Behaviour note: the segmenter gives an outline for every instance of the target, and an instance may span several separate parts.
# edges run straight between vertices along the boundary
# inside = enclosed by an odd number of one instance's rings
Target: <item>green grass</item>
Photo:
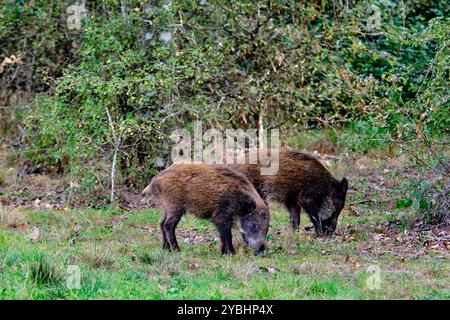
[[[344,212],[339,225],[340,230],[357,229],[351,241],[344,241],[342,233],[327,239],[317,239],[312,232],[303,230],[294,235],[288,228],[288,216],[283,208],[273,206],[271,225],[268,237],[271,247],[267,258],[254,257],[242,244],[239,237],[234,237],[237,256],[222,256],[217,253],[218,241],[214,226],[209,223],[187,216],[183,218],[177,230],[177,236],[182,249],[181,253],[168,252],[161,249],[160,236],[158,224],[162,214],[156,211],[122,213],[108,210],[64,211],[44,211],[16,210],[2,214],[3,220],[0,226],[0,299],[230,299],[420,299],[450,299],[449,268],[448,259],[431,253],[418,259],[407,256],[402,259],[394,253],[384,252],[375,255],[363,249],[373,245],[372,235],[377,232],[377,222],[389,219],[377,209],[359,218]],[[371,274],[367,269],[371,264],[380,267],[380,289],[369,290],[366,285]],[[75,265],[81,269],[81,288],[68,289],[67,282],[71,275],[68,271],[70,265]],[[17,222],[26,223],[26,228],[11,228],[4,221],[14,221],[14,215],[20,216]],[[310,223],[304,214],[302,215],[302,227]],[[40,232],[38,237],[30,235],[37,228]]]

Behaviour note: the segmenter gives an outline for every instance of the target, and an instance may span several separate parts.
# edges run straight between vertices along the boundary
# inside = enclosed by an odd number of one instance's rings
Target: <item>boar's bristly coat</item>
[[[226,166],[245,175],[255,187],[263,199],[283,203],[288,208],[292,228],[297,231],[300,221],[300,211],[302,207],[309,216],[318,235],[330,234],[335,231],[339,215],[344,206],[348,185],[346,177],[340,181],[334,178],[330,172],[314,157],[304,153],[292,150],[282,149],[278,150],[274,149],[268,152],[279,152],[279,167],[277,173],[273,175],[261,175],[261,163],[266,163],[270,157],[262,157],[257,164],[249,164],[247,151],[245,164],[231,164]]]
[[[255,254],[265,255],[266,245],[265,239],[268,230],[270,217],[267,205],[244,175],[223,166],[213,166],[205,164],[174,164],[154,177],[149,186],[144,189],[142,193],[151,195],[153,205],[164,211],[165,215],[160,225],[162,234],[163,248],[175,250],[180,250],[175,235],[175,229],[182,216],[186,213],[192,213],[198,217],[212,221],[216,226],[220,236],[222,253],[234,253],[231,230],[235,222],[239,225],[241,234],[245,242],[253,248]]]

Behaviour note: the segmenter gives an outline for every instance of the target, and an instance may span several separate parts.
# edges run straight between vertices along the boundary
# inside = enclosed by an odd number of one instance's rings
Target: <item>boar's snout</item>
[[[267,246],[265,241],[263,240],[262,242],[254,246],[256,247],[252,248],[254,249],[254,255],[261,256],[261,257],[265,257],[267,254]]]
[[[333,215],[332,217],[327,220],[323,221],[322,222],[322,232],[324,236],[328,236],[332,235],[335,231],[337,226],[337,220],[336,215]]]
[[[265,240],[265,236],[261,234],[248,234],[250,233],[243,231],[245,230],[241,230],[241,235],[245,243],[253,249],[253,253],[258,256],[265,257],[267,253],[267,244]]]
[[[324,228],[323,232],[323,236],[329,236],[333,235],[334,232],[335,231],[329,228]]]

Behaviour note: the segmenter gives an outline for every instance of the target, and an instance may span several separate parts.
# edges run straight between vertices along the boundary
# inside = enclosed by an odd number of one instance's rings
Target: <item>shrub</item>
[[[24,64],[8,66],[6,72],[10,76],[20,71],[25,72],[27,81],[13,84],[38,94],[33,103],[32,112],[22,112],[17,121],[24,118],[26,129],[20,140],[29,144],[28,152],[22,155],[54,171],[70,175],[79,181],[81,191],[94,195],[95,201],[105,199],[105,191],[111,188],[111,176],[115,176],[117,185],[141,189],[157,169],[156,161],[168,165],[168,135],[176,128],[190,128],[193,120],[202,120],[205,128],[277,128],[346,127],[352,129],[344,137],[341,145],[354,152],[364,152],[369,148],[395,143],[410,153],[418,143],[425,147],[425,162],[442,165],[446,160],[433,155],[448,137],[448,68],[449,10],[445,0],[433,1],[426,0],[353,2],[243,1],[173,1],[167,3],[140,1],[104,1],[100,7],[93,1],[86,1],[87,15],[81,32],[65,31],[66,5],[55,1],[35,1],[31,4],[17,0],[2,6],[0,25],[0,42],[9,44],[0,52],[0,58],[23,52]],[[370,30],[369,23],[379,13],[380,25]],[[18,41],[24,30],[30,30],[26,42]],[[37,69],[39,77],[31,77]]]

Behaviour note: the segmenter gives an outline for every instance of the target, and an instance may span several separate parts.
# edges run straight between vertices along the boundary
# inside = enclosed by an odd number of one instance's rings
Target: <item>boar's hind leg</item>
[[[172,214],[168,214],[166,219],[165,220],[162,228],[165,233],[167,241],[169,242],[171,250],[180,251],[180,249],[178,245],[175,233],[175,229],[179,222],[184,212],[183,210],[178,210]]]
[[[170,249],[170,245],[167,239],[167,237],[166,233],[164,229],[164,225],[167,218],[167,214],[165,214],[163,219],[160,224],[161,231],[162,233],[163,249]]]
[[[299,227],[300,223],[300,215],[301,207],[297,205],[293,204],[287,204],[287,207],[289,211],[291,227],[292,227],[293,231],[297,231]]]
[[[232,240],[231,227],[227,226],[217,226],[218,231],[220,236],[221,244],[221,254],[235,254],[235,251],[232,244]]]

